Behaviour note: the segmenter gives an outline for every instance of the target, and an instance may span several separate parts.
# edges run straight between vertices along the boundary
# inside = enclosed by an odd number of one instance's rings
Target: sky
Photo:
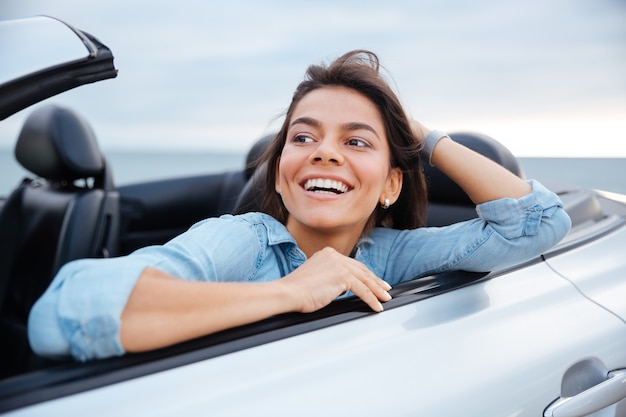
[[[75,109],[91,123],[103,150],[244,151],[260,136],[275,131],[308,65],[328,61],[352,49],[368,49],[376,53],[408,113],[429,127],[450,132],[475,131],[492,136],[510,149],[515,155],[525,157],[626,157],[626,0],[424,0],[418,1],[396,0],[324,0],[312,2],[245,0],[220,1],[198,0],[133,0],[102,2],[59,0],[0,0],[0,19],[43,14],[53,16],[92,34],[113,50],[119,77],[73,90],[48,100]],[[11,146],[30,108],[0,123],[0,146]]]

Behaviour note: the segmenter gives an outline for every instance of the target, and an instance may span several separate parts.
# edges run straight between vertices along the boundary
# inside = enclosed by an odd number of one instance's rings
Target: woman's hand
[[[388,292],[391,288],[389,284],[377,277],[361,263],[351,258],[341,254],[335,250],[328,247],[317,252],[302,265],[290,274],[278,281],[287,287],[293,301],[295,311],[306,313],[315,311],[327,305],[341,294],[350,291],[360,298],[375,311],[379,312],[383,310],[382,302],[390,301],[391,297]]]

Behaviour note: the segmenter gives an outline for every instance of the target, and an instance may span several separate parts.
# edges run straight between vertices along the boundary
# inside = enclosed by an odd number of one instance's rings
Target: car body
[[[626,261],[623,250],[626,245],[626,196],[592,190],[569,188],[557,190],[574,224],[569,235],[554,248],[527,262],[487,273],[452,272],[414,280],[395,287],[383,313],[372,313],[355,298],[339,300],[317,313],[283,315],[155,351],[83,363],[44,363],[4,377],[0,382],[0,413],[12,416],[41,415],[187,415],[360,415],[496,416],[585,415],[626,416]],[[237,210],[253,172],[243,167],[240,171],[148,182],[116,187],[105,175],[73,193],[100,187],[106,191],[109,242],[97,250],[99,257],[125,254],[145,245],[163,243],[202,218]],[[116,77],[111,51],[90,35],[51,18],[41,17],[0,24],[20,29],[24,38],[50,30],[81,50],[56,60],[45,60],[26,75],[7,74],[0,82],[0,113],[3,118],[61,92],[84,84]],[[427,166],[431,189],[430,225],[440,225],[476,216],[465,195],[435,169]],[[492,145],[502,153],[491,156],[515,171],[515,159],[487,138],[472,134],[452,134],[454,139],[472,146]],[[0,202],[0,217],[8,217],[11,195]],[[39,178],[38,189],[59,178]],[[76,232],[76,238],[88,233],[87,228]],[[104,163],[97,165],[102,172],[110,168]],[[0,241],[9,232],[0,228]],[[3,333],[4,345],[13,342]],[[55,36],[47,35],[45,41],[57,41]],[[60,50],[46,44],[44,51]]]

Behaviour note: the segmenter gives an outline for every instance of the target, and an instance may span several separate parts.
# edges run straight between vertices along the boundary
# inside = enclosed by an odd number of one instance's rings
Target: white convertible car
[[[626,416],[626,196],[571,187],[558,190],[574,225],[569,235],[557,246],[526,263],[482,274],[461,271],[418,279],[395,287],[383,313],[374,314],[358,299],[338,300],[318,313],[284,315],[155,351],[86,363],[56,362],[36,357],[29,348],[25,332],[27,312],[62,264],[76,258],[120,255],[149,244],[164,242],[202,218],[250,208],[246,187],[252,169],[118,186],[87,122],[74,111],[46,104],[45,99],[81,85],[117,77],[111,51],[94,37],[52,18],[39,17],[0,22],[0,120],[20,111],[30,112],[15,145],[17,161],[33,175],[0,200],[0,271],[1,347],[0,413],[9,416],[247,416],[496,416]],[[467,197],[436,169],[426,166],[430,187],[429,225],[442,225],[477,215]],[[522,176],[517,160],[498,142],[482,135],[461,132],[451,137],[481,152]]]

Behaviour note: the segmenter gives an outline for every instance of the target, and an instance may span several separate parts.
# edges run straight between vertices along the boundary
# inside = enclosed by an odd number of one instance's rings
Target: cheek
[[[362,163],[359,166],[360,175],[371,187],[382,191],[386,186],[390,173],[390,168],[385,164],[386,160],[381,159],[377,159]]]

